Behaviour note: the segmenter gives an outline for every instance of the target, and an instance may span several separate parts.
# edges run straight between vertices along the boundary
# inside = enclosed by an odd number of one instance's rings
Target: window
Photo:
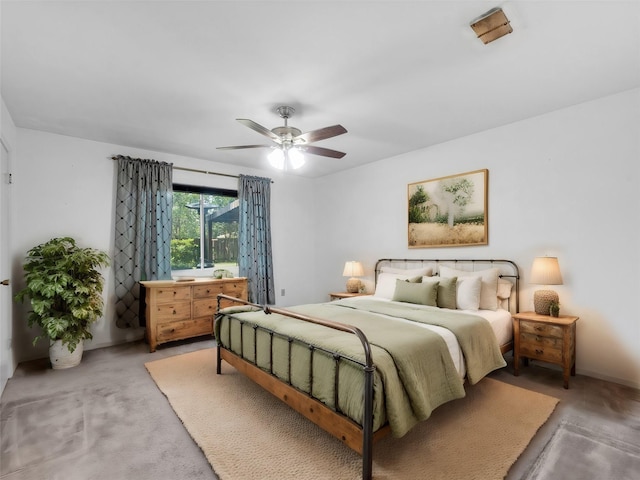
[[[173,274],[188,274],[213,275],[214,270],[227,270],[234,275],[238,274],[237,258],[238,246],[238,206],[237,191],[173,184],[173,209],[171,251],[171,265]]]

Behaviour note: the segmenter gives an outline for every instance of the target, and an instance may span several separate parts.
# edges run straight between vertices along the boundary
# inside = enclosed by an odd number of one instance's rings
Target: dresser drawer
[[[556,325],[543,324],[538,322],[531,322],[524,320],[520,320],[520,332],[549,337],[562,338],[563,336],[563,327]]]
[[[235,302],[229,300],[223,299],[221,299],[220,304],[220,308],[224,308],[232,306],[238,306],[239,304]],[[246,299],[245,295],[230,293],[225,293],[228,295],[233,297],[242,299]]]
[[[224,284],[211,284],[207,285],[193,286],[193,292],[194,298],[201,298],[216,297],[220,293],[224,293]]]
[[[160,324],[157,327],[157,332],[156,336],[159,343],[168,341],[181,339],[213,333],[213,318],[201,318],[191,320],[179,321]]]
[[[193,317],[199,317],[207,315],[215,315],[217,308],[217,300],[214,296],[214,298],[195,300],[193,303]]]
[[[246,284],[229,284],[225,290],[225,294],[229,296],[235,297],[237,298],[246,299]]]
[[[175,302],[160,304],[156,305],[155,312],[155,318],[158,323],[162,323],[180,320],[189,319],[191,316],[191,302],[183,302]]]
[[[169,287],[159,288],[155,289],[155,299],[157,303],[164,303],[191,299],[191,286],[186,286],[184,287]]]
[[[562,363],[562,349],[560,348],[547,347],[539,344],[531,343],[520,343],[520,354],[525,357],[532,359],[554,363]]]
[[[550,337],[546,337],[538,335],[527,333],[520,333],[520,343],[525,344],[534,345],[543,347],[557,349],[562,350],[563,342],[562,338]]]

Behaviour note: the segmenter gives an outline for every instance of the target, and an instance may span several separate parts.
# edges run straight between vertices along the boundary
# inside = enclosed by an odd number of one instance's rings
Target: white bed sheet
[[[496,336],[499,346],[512,341],[512,328],[511,315],[507,310],[499,309],[495,311],[489,310],[454,310],[454,311],[472,314],[480,316],[486,319],[490,324]],[[392,321],[405,322],[409,322],[429,329],[437,333],[445,340],[455,366],[461,378],[464,378],[466,374],[466,367],[460,346],[454,334],[449,330],[443,327],[419,323],[394,317],[386,316]],[[370,296],[352,297],[356,301],[363,299],[374,299],[383,302],[391,302],[391,300]],[[422,306],[413,304],[411,306],[420,307]],[[425,309],[434,308],[425,306]]]

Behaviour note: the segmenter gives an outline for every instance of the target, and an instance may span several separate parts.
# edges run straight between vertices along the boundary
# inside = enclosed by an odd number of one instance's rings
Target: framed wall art
[[[408,247],[413,248],[467,246],[488,244],[488,212],[487,207],[488,169],[469,172],[408,184]]]

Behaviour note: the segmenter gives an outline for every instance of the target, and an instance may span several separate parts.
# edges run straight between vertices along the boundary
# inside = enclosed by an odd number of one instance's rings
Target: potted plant
[[[38,325],[43,332],[34,339],[34,345],[40,338],[50,338],[50,359],[53,369],[69,368],[78,365],[82,358],[84,339],[92,339],[90,325],[102,315],[103,307],[102,293],[104,280],[97,267],[107,267],[110,259],[106,253],[94,249],[78,247],[75,240],[69,237],[61,237],[52,239],[29,250],[24,264],[26,287],[16,294],[15,300],[21,302],[28,296],[32,308],[27,317],[28,326]]]
[[[558,317],[559,316],[560,304],[557,300],[552,300],[550,303],[549,310],[550,316],[554,317]]]

